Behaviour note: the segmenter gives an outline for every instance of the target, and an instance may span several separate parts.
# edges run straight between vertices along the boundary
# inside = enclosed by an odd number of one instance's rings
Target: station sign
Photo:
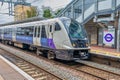
[[[105,29],[103,32],[103,43],[106,45],[110,46],[114,45],[115,41],[115,29],[113,28],[109,28],[111,29]]]

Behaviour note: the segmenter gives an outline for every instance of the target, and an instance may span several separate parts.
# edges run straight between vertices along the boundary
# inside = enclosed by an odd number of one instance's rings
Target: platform
[[[17,69],[16,71],[16,67],[11,67],[16,65],[14,65],[7,60],[3,57],[0,55],[0,80],[28,80],[29,78],[30,77],[26,76],[26,74],[20,72],[22,71]],[[31,80],[31,79],[30,78],[30,80]]]
[[[91,51],[89,52],[93,53],[98,54],[111,56],[120,58],[120,52],[117,52],[116,49],[106,47],[96,46],[91,46]]]

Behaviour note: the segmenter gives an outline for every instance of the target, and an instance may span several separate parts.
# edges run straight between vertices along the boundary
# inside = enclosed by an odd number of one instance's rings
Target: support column
[[[112,0],[112,5],[111,3],[112,7],[112,10],[115,10],[116,6],[116,0]]]
[[[13,15],[13,10],[12,6],[13,8],[12,4],[12,0],[10,0],[10,2],[8,4],[9,9],[8,7],[9,11],[9,16]]]
[[[111,4],[112,6],[112,10],[115,10],[116,8],[116,0],[112,0],[112,4]],[[111,20],[114,20],[115,14],[116,13],[112,13],[111,16]]]
[[[71,18],[74,18],[74,5],[72,3],[71,8]]]
[[[120,50],[120,13],[119,15],[118,24],[117,37],[117,52],[119,52]]]
[[[84,21],[84,5],[85,7],[84,1],[86,0],[82,0],[82,21]]]
[[[94,7],[95,10],[95,14],[98,13],[98,0],[95,0],[94,4],[95,2],[95,9]],[[97,20],[97,15],[95,15],[94,20],[95,23]]]
[[[98,0],[95,0],[94,4],[95,2],[95,13],[99,12],[98,11]]]

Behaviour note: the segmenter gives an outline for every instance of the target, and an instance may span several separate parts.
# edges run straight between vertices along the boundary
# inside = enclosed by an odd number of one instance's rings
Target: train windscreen
[[[87,38],[87,35],[85,29],[84,30],[83,26],[80,25],[77,21],[70,19],[61,19],[61,20],[65,27],[68,33],[72,40],[73,39],[82,39],[83,40]]]

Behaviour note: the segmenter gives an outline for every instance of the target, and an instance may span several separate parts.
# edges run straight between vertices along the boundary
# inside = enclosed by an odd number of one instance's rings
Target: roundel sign
[[[105,41],[107,42],[111,42],[113,39],[113,38],[112,34],[108,33],[104,36]]]
[[[115,29],[114,28],[112,29],[105,29],[103,32],[103,42],[106,46],[107,45],[111,46],[115,44]]]

